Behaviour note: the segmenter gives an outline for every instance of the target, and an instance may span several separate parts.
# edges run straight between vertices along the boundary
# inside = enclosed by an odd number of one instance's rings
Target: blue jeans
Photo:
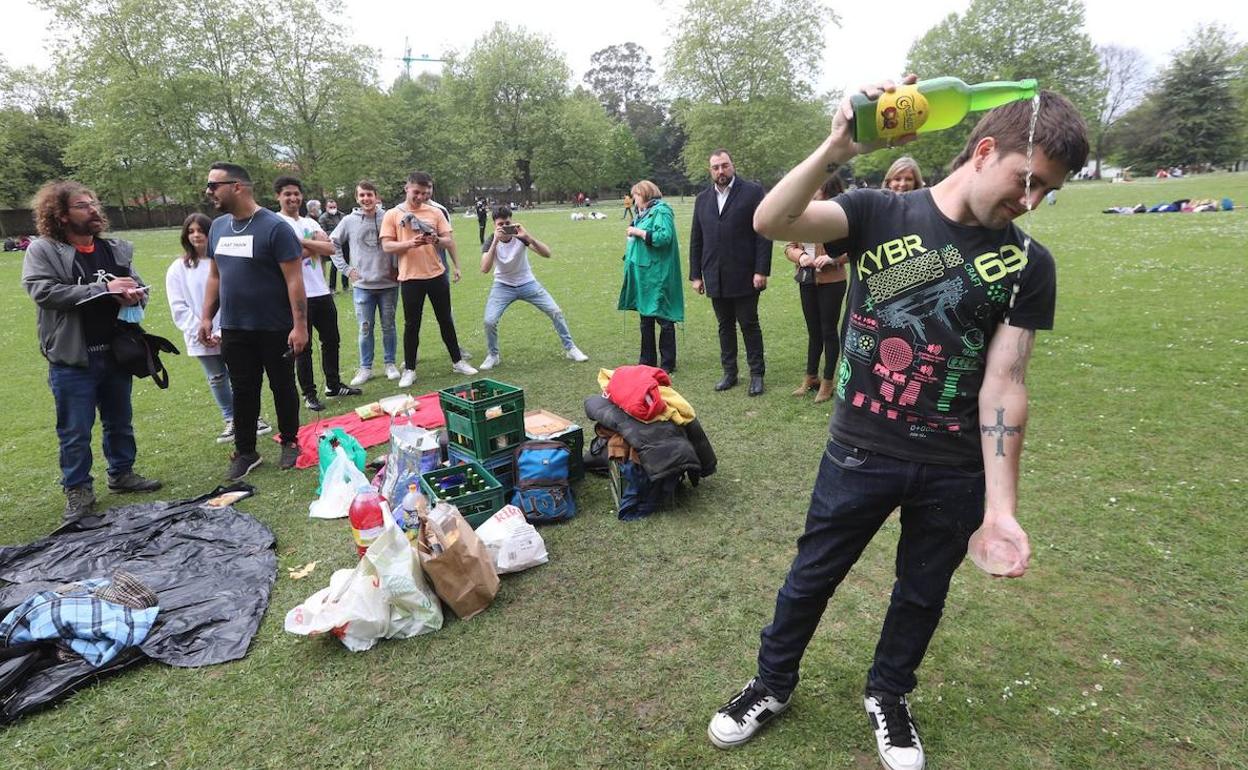
[[[503,313],[512,302],[519,300],[528,302],[549,316],[565,350],[570,349],[574,344],[562,312],[547,290],[536,279],[517,286],[511,286],[495,281],[492,286],[486,304],[484,316],[484,323],[488,354],[499,355],[498,338],[498,323]]]
[[[915,675],[941,617],[951,577],[965,556],[970,535],[982,524],[985,486],[982,467],[964,468],[905,461],[829,441],[821,462],[798,551],[776,601],[774,621],[762,631],[758,663],[759,680],[783,699],[797,686],[799,663],[831,596],[891,512],[900,506],[902,531],[897,549],[894,588],[867,679],[867,688],[901,695],[909,692],[918,684]]]
[[[117,476],[132,470],[137,454],[137,450],[132,423],[132,376],[117,367],[111,350],[88,353],[88,366],[84,368],[57,364],[49,364],[49,385],[54,397],[59,445],[59,461],[62,473],[62,486],[69,488],[92,483],[92,432],[98,408],[102,427],[102,447],[109,475]]]
[[[384,363],[389,364],[396,363],[397,340],[396,321],[396,313],[399,291],[398,287],[378,289],[365,289],[357,286],[352,290],[359,330],[360,367],[371,369],[374,361],[374,337],[373,332],[375,315],[380,311]]]
[[[211,392],[225,420],[233,420],[233,394],[229,379],[229,373],[221,355],[208,355],[197,357],[205,372]]]

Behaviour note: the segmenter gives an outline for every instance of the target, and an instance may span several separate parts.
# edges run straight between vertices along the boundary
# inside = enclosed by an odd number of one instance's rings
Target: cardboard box
[[[583,460],[584,442],[584,432],[580,426],[568,419],[547,410],[535,409],[524,412],[524,422],[526,437],[531,440],[556,440],[568,445],[571,455],[570,459],[569,480],[574,483],[583,480],[585,473]]]
[[[535,438],[545,438],[562,433],[576,425],[572,421],[556,414],[543,409],[536,409],[524,411],[524,424],[526,435]]]

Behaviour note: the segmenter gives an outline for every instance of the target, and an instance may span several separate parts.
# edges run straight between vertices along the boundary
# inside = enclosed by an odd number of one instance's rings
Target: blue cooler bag
[[[569,481],[571,454],[567,445],[557,441],[528,441],[520,445],[515,451],[515,491],[511,503],[525,513],[526,519],[532,523],[561,521],[576,516],[576,507]]]

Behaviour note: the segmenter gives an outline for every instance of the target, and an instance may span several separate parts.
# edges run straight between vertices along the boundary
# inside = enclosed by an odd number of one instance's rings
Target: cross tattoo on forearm
[[[1022,426],[1008,426],[1004,424],[1004,417],[1005,407],[1000,407],[996,409],[997,421],[995,425],[989,426],[981,425],[981,432],[985,435],[991,435],[995,434],[997,438],[996,456],[1005,456],[1004,445],[1004,438],[1008,435],[1021,434],[1022,430]]]

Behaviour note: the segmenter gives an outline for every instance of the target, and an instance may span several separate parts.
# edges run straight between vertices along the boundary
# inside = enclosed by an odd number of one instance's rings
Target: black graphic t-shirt
[[[848,218],[849,281],[842,324],[842,354],[836,382],[837,402],[830,428],[834,440],[909,461],[954,465],[981,464],[978,401],[989,343],[1000,323],[1027,329],[1052,329],[1056,291],[1055,264],[1049,251],[1033,240],[1025,250],[1025,234],[1012,224],[1001,230],[959,224],[941,214],[927,189],[899,195],[887,191],[860,189],[836,197]]]
[[[75,275],[79,284],[106,283],[117,277],[127,277],[131,275],[129,268],[118,265],[112,250],[106,241],[96,238],[88,249],[75,246]],[[79,313],[87,346],[110,344],[117,331],[118,317],[121,305],[110,295],[102,295],[91,301],[83,304]]]

